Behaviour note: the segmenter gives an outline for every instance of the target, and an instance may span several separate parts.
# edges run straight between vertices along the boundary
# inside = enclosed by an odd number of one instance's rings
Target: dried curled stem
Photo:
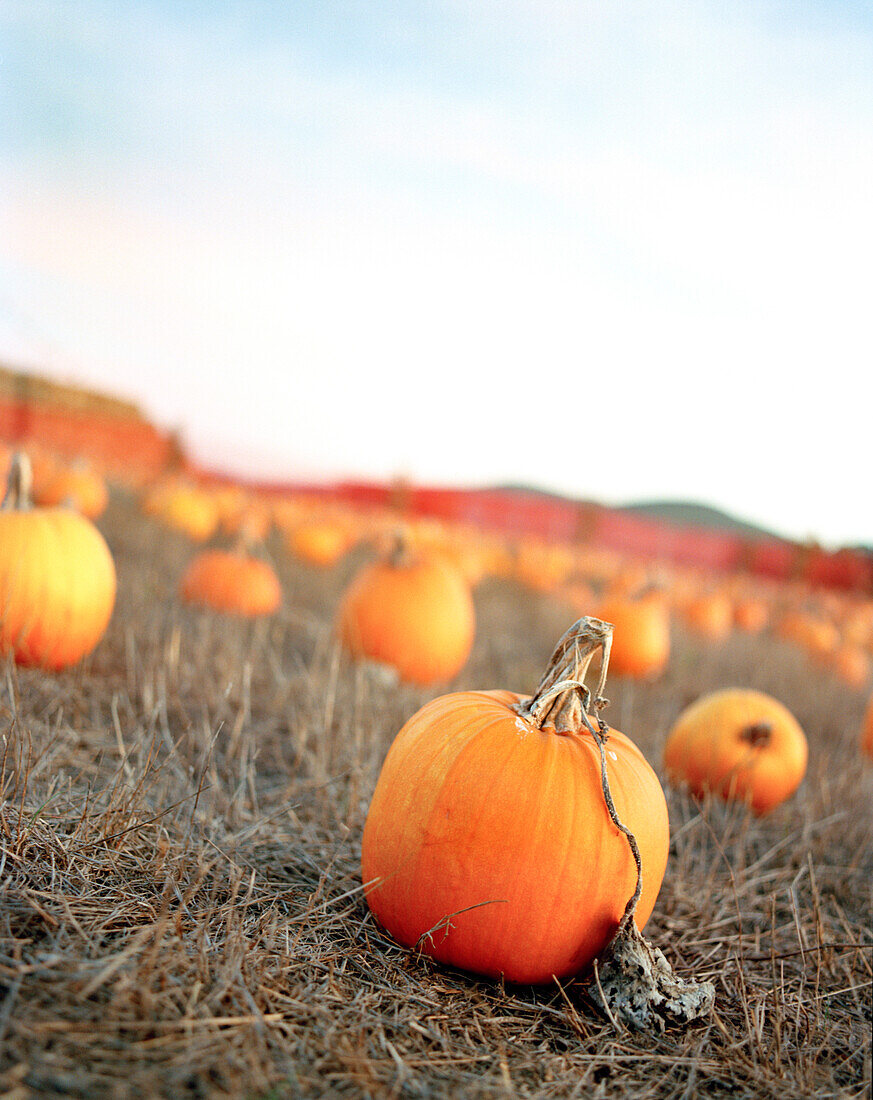
[[[684,1025],[710,1011],[714,998],[713,983],[698,983],[677,977],[662,952],[647,942],[637,928],[633,918],[643,889],[642,861],[637,840],[617,815],[609,784],[605,751],[609,728],[598,712],[608,704],[604,694],[613,629],[611,624],[586,616],[576,622],[559,641],[542,681],[533,697],[519,702],[513,709],[541,729],[548,723],[559,733],[589,731],[599,748],[601,785],[607,811],[616,829],[626,837],[637,870],[636,884],[612,939],[594,966],[594,976],[588,986],[588,994],[614,1025],[625,1025],[644,1030],[662,1030],[668,1026]],[[584,681],[596,650],[601,650],[601,669],[593,698]]]
[[[620,821],[611,793],[608,777],[605,750],[609,728],[598,713],[609,703],[603,696],[607,676],[613,629],[612,624],[586,615],[574,623],[558,642],[545,673],[534,695],[516,705],[517,712],[541,729],[548,722],[558,732],[581,732],[584,728],[592,735],[599,748],[601,785],[607,810],[614,825],[626,838],[638,873],[635,888],[626,906],[616,934],[621,934],[632,920],[642,891],[642,861],[635,835]],[[601,653],[600,673],[593,698],[584,682],[594,655],[599,649]],[[589,715],[594,711],[594,724]]]
[[[590,710],[598,711],[609,704],[602,694],[605,685],[612,640],[612,624],[586,615],[571,626],[558,642],[542,680],[533,696],[516,704],[514,710],[541,729],[548,723],[559,733],[580,732],[584,727],[593,732],[588,715]],[[591,662],[598,649],[602,652],[600,674],[593,698],[584,681]]]
[[[31,507],[32,470],[30,460],[27,454],[23,452],[15,452],[11,457],[5,495],[0,506],[0,510],[23,510]]]

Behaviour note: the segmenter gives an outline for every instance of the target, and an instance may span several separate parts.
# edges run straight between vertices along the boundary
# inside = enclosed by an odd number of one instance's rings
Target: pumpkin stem
[[[12,456],[7,481],[6,493],[0,505],[1,510],[23,510],[31,507],[32,470],[29,456],[24,452],[15,452]]]
[[[541,729],[548,723],[559,733],[580,732],[584,727],[593,732],[588,716],[591,710],[598,711],[609,704],[602,694],[606,681],[613,629],[612,624],[585,615],[571,626],[558,642],[542,680],[533,696],[516,704],[514,710]],[[597,649],[601,650],[601,665],[599,677],[593,698],[584,681],[591,662]],[[607,727],[600,723],[604,732]]]
[[[765,747],[770,741],[772,737],[773,728],[771,723],[764,721],[750,724],[740,734],[742,740],[747,742],[753,748]]]
[[[412,559],[412,554],[407,531],[402,526],[398,526],[391,533],[389,537],[390,541],[386,557],[391,567],[398,568],[409,565]]]
[[[586,615],[574,623],[558,642],[547,669],[534,696],[517,704],[514,709],[541,729],[548,719],[557,732],[579,732],[584,728],[592,735],[598,745],[600,756],[601,785],[607,810],[614,825],[627,839],[637,871],[637,879],[634,891],[627,903],[616,933],[620,934],[632,920],[642,891],[642,863],[638,844],[634,835],[619,819],[612,796],[608,779],[605,750],[609,726],[595,713],[596,726],[592,724],[588,711],[598,712],[609,703],[602,695],[606,682],[613,629],[612,624]],[[591,662],[597,649],[601,650],[601,668],[594,696],[584,682]]]

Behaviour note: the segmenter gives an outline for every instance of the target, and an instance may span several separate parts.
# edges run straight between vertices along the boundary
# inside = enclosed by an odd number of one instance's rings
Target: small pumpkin
[[[205,542],[215,533],[219,520],[219,510],[213,497],[209,492],[194,485],[174,481],[158,486],[149,493],[143,505],[145,512],[156,517],[165,525],[187,536],[194,542]]]
[[[607,594],[597,606],[597,617],[613,624],[614,630],[610,660],[610,669],[619,675],[640,679],[653,679],[663,672],[669,660],[671,643],[669,607],[663,593],[657,588],[650,587],[635,597],[616,592]]]
[[[351,548],[354,539],[345,524],[331,519],[312,519],[296,525],[287,536],[287,545],[292,554],[308,565],[323,569],[331,568],[339,562]]]
[[[231,551],[211,549],[198,554],[190,563],[181,581],[180,588],[184,599],[225,613],[253,617],[272,614],[280,606],[282,597],[280,584],[275,572],[269,563],[241,550]]]
[[[342,644],[353,657],[366,659],[393,667],[404,681],[423,685],[450,680],[461,670],[469,655],[475,635],[475,611],[469,585],[457,569],[442,554],[411,550],[403,538],[398,538],[388,555],[365,566],[354,579],[343,597],[337,618],[337,634]]]
[[[760,634],[767,627],[770,617],[768,606],[764,600],[749,595],[739,597],[736,601],[733,608],[733,615],[734,625],[743,632],[750,634]]]
[[[108,501],[108,493],[105,480],[100,474],[82,461],[66,465],[59,465],[55,471],[45,482],[41,490],[34,494],[37,504],[48,506],[69,505],[91,520],[99,518],[106,509]]]
[[[104,633],[112,613],[116,592],[116,575],[113,559],[105,540],[91,521],[76,511],[65,507],[31,507],[29,498],[30,466],[26,456],[20,453],[12,458],[6,496],[0,509],[0,653],[11,653],[18,664],[56,670],[72,665],[94,649]]]
[[[762,692],[750,689],[730,688],[711,693],[697,700],[681,714],[669,733],[664,750],[664,768],[671,782],[685,785],[699,797],[710,791],[726,800],[748,801],[756,814],[765,815],[792,795],[801,782],[806,770],[808,751],[806,738],[797,720],[781,702]]]
[[[561,640],[536,694],[530,699],[506,690],[459,692],[430,701],[403,726],[387,754],[367,816],[362,840],[362,874],[369,906],[378,922],[399,942],[461,969],[518,982],[541,983],[583,971],[603,951],[626,918],[643,927],[653,908],[666,866],[669,834],[666,800],[656,775],[632,740],[611,728],[604,743],[587,716],[590,694],[582,685],[595,649],[605,649],[594,706],[602,706],[611,625],[588,618],[580,620]],[[640,878],[631,847],[606,806],[605,785],[622,823],[635,835],[642,869]],[[627,902],[633,893],[636,910]]]
[[[730,599],[726,593],[721,591],[702,592],[692,597],[684,607],[684,616],[686,624],[692,632],[710,641],[717,642],[724,641],[730,634],[733,626],[734,610]]]
[[[846,642],[838,646],[832,655],[831,663],[834,670],[842,682],[848,686],[857,690],[865,688],[870,682],[871,670],[871,660],[864,648],[858,645]]]

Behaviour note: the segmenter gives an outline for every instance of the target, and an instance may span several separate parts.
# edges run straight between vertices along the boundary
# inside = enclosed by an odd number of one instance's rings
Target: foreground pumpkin
[[[535,696],[527,700],[509,691],[466,691],[432,700],[404,725],[387,755],[367,816],[362,845],[362,874],[370,907],[377,920],[401,943],[462,969],[518,982],[540,983],[583,971],[607,947],[619,927],[638,878],[634,855],[605,804],[601,762],[608,765],[608,787],[620,820],[636,837],[642,868],[641,889],[635,911],[637,924],[644,925],[654,906],[666,865],[669,837],[666,802],[657,777],[635,744],[617,730],[609,730],[604,752],[580,700],[589,698],[581,683],[597,645],[608,644],[610,625],[583,618],[561,641]]]
[[[116,591],[116,576],[112,556],[100,532],[86,517],[68,508],[31,507],[29,500],[30,468],[26,455],[16,455],[12,461],[7,492],[0,511],[0,652],[13,654],[16,663],[58,670],[73,664],[94,649],[106,629],[113,609]]]
[[[272,614],[281,604],[281,588],[275,572],[269,564],[241,550],[231,551],[212,549],[200,553],[192,560],[181,581],[181,592],[184,599],[222,612],[250,617]]]
[[[388,665],[396,669],[402,680],[421,685],[449,680],[457,674],[467,660],[475,634],[475,612],[469,585],[457,569],[442,554],[413,551],[399,538],[387,556],[364,567],[347,590],[339,611],[337,629],[340,640],[351,655]]]
[[[794,717],[782,703],[764,693],[749,689],[725,689],[702,697],[683,712],[669,733],[664,752],[664,767],[671,781],[686,784],[696,796],[712,792],[725,799],[748,801],[756,814],[766,814],[793,794],[805,775],[808,753],[805,735]]]

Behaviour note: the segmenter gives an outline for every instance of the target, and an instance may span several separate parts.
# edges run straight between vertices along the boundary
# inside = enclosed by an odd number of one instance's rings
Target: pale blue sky
[[[197,456],[216,466],[277,476],[408,475],[437,482],[525,481],[609,501],[672,495],[705,500],[798,536],[832,543],[873,539],[870,509],[859,511],[842,486],[867,464],[873,377],[873,4],[811,2],[649,3],[644,0],[437,0],[400,3],[0,0],[0,355],[132,395],[162,423],[181,426]]]

